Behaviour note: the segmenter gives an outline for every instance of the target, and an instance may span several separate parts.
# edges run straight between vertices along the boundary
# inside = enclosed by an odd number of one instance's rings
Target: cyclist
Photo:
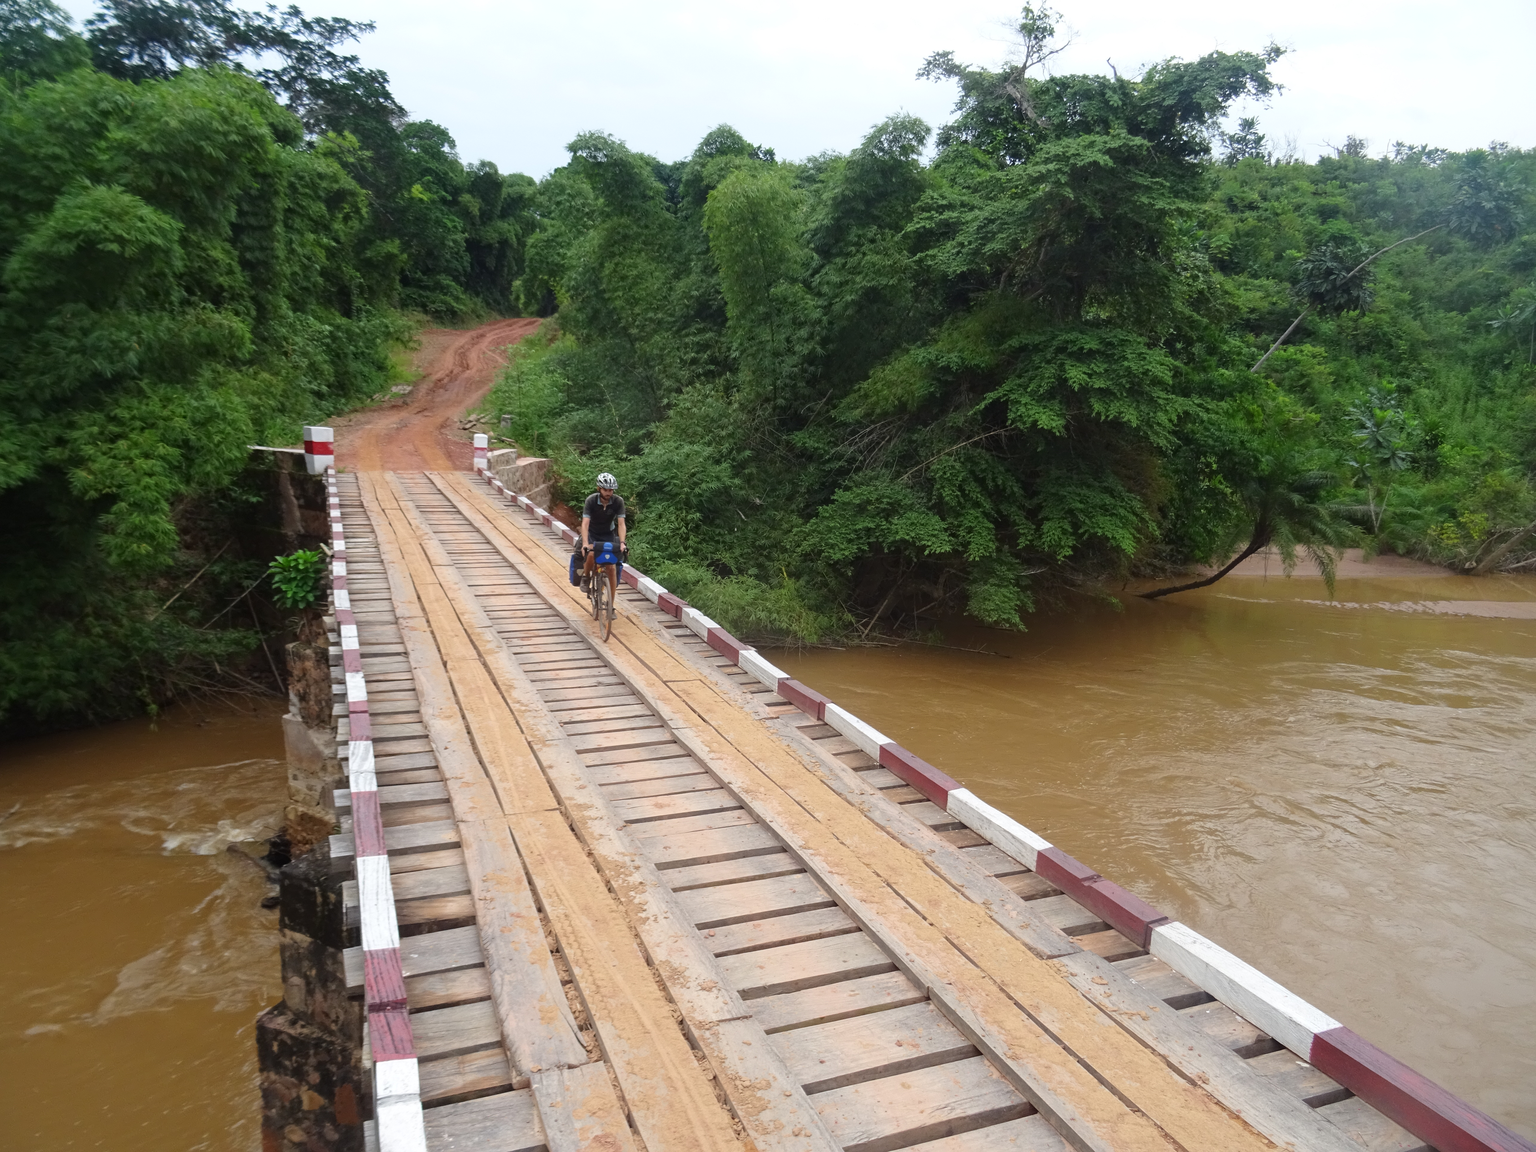
[[[621,556],[627,558],[625,503],[616,493],[617,481],[611,473],[603,472],[596,477],[597,491],[586,498],[582,515],[580,544],[577,550],[578,562],[584,564],[586,554],[592,551],[593,542],[609,541],[618,543]]]

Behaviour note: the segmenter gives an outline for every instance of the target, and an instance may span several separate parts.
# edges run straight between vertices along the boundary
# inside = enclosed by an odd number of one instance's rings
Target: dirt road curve
[[[470,439],[457,427],[457,417],[486,393],[499,369],[506,363],[504,349],[535,331],[541,321],[534,319],[499,320],[471,330],[424,329],[416,362],[421,377],[409,394],[396,401],[334,419],[337,466],[357,471],[470,470],[472,453]]]

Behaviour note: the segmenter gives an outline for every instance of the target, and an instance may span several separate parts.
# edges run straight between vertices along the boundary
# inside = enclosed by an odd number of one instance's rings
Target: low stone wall
[[[541,507],[547,507],[552,495],[552,462],[549,458],[520,456],[516,449],[503,449],[488,452],[487,463],[490,470],[509,490],[525,495]]]

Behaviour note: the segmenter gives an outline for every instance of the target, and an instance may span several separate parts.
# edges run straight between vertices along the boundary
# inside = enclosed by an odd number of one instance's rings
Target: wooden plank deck
[[[368,474],[337,478],[377,754],[376,765],[429,1148],[782,1148],[982,1152],[989,1149],[1412,1150],[1426,1147],[1008,854],[961,824],[833,729],[788,705],[640,595],[624,587],[612,640],[604,645],[565,576],[566,547],[554,531],[456,474]],[[354,949],[348,975],[361,991],[363,958]],[[345,824],[333,855],[349,860]]]

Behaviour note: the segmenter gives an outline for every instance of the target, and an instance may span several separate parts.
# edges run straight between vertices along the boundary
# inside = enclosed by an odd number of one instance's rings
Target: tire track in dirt
[[[337,466],[357,471],[471,470],[472,442],[457,428],[458,417],[487,393],[499,369],[506,364],[504,349],[533,333],[542,321],[522,318],[495,321],[470,330],[428,329],[421,333],[422,346],[416,357],[421,376],[409,394],[396,401],[335,418]]]

